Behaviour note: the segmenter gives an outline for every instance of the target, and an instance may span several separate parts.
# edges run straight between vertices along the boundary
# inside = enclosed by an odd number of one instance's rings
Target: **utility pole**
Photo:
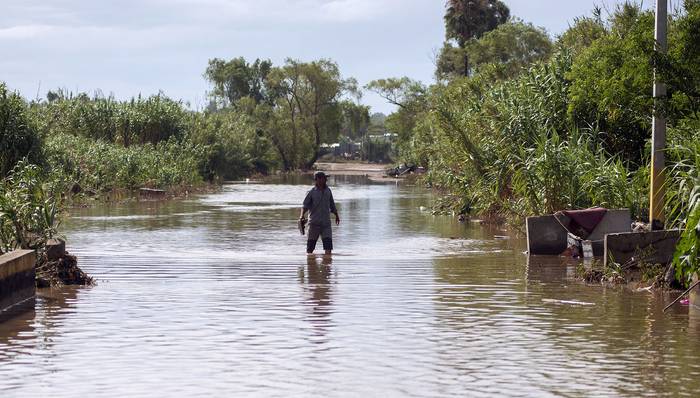
[[[652,122],[652,148],[651,171],[650,204],[650,213],[649,218],[652,229],[663,229],[665,221],[664,211],[665,189],[665,178],[664,174],[665,164],[666,132],[666,118],[662,113],[661,104],[666,95],[666,86],[661,81],[657,70],[655,70],[653,91],[654,103],[654,112]],[[656,42],[656,51],[665,55],[667,51],[667,43],[668,7],[667,0],[656,0],[655,38]]]

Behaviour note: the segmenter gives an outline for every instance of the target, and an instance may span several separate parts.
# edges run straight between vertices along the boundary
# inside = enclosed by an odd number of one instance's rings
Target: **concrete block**
[[[528,246],[528,253],[531,255],[560,255],[567,247],[567,230],[557,221],[553,215],[546,215],[544,216],[528,217],[526,220],[526,230]]]
[[[621,233],[609,234],[605,236],[604,245],[604,262],[606,265],[613,262],[622,264],[628,261],[634,256],[644,250],[651,250],[650,256],[646,258],[646,262],[653,263],[667,264],[672,261],[676,246],[680,236],[680,230],[666,230],[662,231],[658,231],[635,233],[631,232],[627,233]]]
[[[631,215],[629,209],[617,209],[615,210],[608,210],[604,217],[594,230],[591,233],[587,239],[593,241],[600,240],[601,242],[608,233],[616,233],[631,232]]]
[[[617,209],[613,210],[608,210],[604,217],[595,229],[591,233],[587,239],[588,240],[592,241],[593,251],[594,255],[599,257],[604,255],[604,239],[607,234],[614,233],[620,233],[631,232],[632,229],[631,224],[632,224],[631,215],[629,209]]]
[[[166,191],[158,189],[144,188],[139,188],[139,193],[142,198],[153,199],[160,199],[165,197],[166,195]]]
[[[23,302],[35,296],[35,275],[36,255],[34,251],[30,250],[17,250],[0,256],[0,311],[4,311],[10,307]]]
[[[65,256],[66,248],[65,241],[58,239],[51,239],[47,241],[45,249],[48,260],[51,261],[57,260]]]
[[[528,217],[526,221],[526,228],[529,254],[534,255],[560,255],[567,247],[567,231],[553,215],[545,215],[547,216]],[[629,209],[616,209],[614,210],[609,210],[595,229],[586,240],[592,241],[593,254],[596,256],[604,256],[604,244],[603,240],[605,236],[610,233],[631,232],[631,218]]]

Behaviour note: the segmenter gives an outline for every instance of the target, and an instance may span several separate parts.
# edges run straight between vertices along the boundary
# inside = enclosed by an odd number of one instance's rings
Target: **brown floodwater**
[[[431,194],[420,187],[371,183],[363,177],[338,176],[330,179],[344,222],[334,230],[337,252],[331,260],[305,257],[305,244],[297,229],[298,206],[311,181],[301,178],[224,185],[222,192],[177,201],[136,203],[74,210],[64,228],[70,251],[78,256],[81,267],[100,281],[96,287],[42,291],[33,309],[0,323],[0,397],[14,397],[293,396],[401,396],[440,397],[485,396],[697,396],[700,386],[700,313],[679,305],[666,314],[661,312],[670,295],[582,285],[571,278],[575,268],[555,261],[527,261],[521,239],[495,239],[506,232],[429,214]]]

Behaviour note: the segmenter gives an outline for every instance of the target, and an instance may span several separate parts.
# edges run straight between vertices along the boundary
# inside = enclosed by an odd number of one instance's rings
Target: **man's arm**
[[[340,218],[333,196],[331,191],[330,200],[330,211],[335,215],[335,219],[336,225],[339,225],[340,223]]]
[[[312,201],[311,192],[309,191],[306,196],[303,202],[303,205],[300,212],[300,219],[304,219],[306,215],[307,212],[311,209]]]

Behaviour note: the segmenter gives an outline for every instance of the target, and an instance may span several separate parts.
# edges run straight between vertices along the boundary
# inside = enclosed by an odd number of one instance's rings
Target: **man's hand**
[[[340,218],[338,214],[335,214],[335,221],[336,225],[339,225],[340,223]]]

